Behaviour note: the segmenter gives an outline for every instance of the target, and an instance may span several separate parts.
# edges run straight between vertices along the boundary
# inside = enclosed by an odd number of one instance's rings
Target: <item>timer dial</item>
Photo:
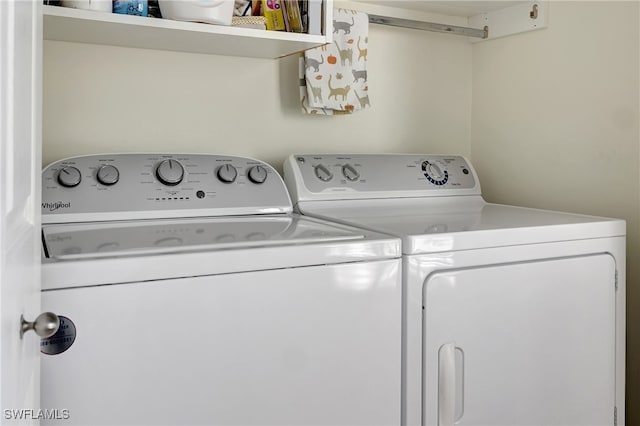
[[[184,177],[184,169],[182,165],[177,160],[171,159],[166,159],[161,162],[156,169],[156,175],[160,182],[168,186],[173,186],[177,185],[181,183]]]
[[[104,165],[99,168],[96,176],[98,181],[102,184],[108,186],[113,185],[118,182],[119,178],[119,171],[115,166],[111,165]]]
[[[217,171],[217,176],[219,180],[225,183],[230,183],[234,182],[237,176],[237,171],[235,167],[230,164],[226,164],[219,167]]]
[[[59,184],[65,187],[71,188],[77,186],[81,181],[81,173],[76,167],[70,166],[64,166],[59,172],[57,178]]]
[[[422,164],[422,170],[427,180],[433,184],[438,186],[446,184],[449,178],[448,171],[443,169],[441,166],[434,162],[424,161]]]
[[[428,167],[427,168],[427,172],[432,178],[437,179],[441,179],[444,175],[442,171],[438,165],[434,163],[429,163]]]
[[[314,166],[314,172],[317,178],[321,180],[326,182],[331,180],[333,178],[333,174],[327,167],[322,164],[321,164]]]
[[[257,165],[249,169],[248,173],[248,177],[250,181],[257,184],[261,184],[265,182],[267,178],[267,170],[263,167],[259,165]]]

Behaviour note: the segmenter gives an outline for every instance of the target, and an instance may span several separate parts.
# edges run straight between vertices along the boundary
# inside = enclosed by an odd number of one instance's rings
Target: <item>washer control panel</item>
[[[54,223],[70,215],[87,215],[88,220],[108,220],[112,219],[215,216],[291,212],[291,203],[285,185],[278,174],[270,165],[254,159],[234,156],[199,154],[105,154],[74,157],[58,161],[46,167],[42,175],[42,214],[44,223]],[[72,221],[83,220],[75,216]]]
[[[292,194],[299,198],[324,199],[326,194],[358,194],[356,198],[372,197],[376,198],[416,196],[463,195],[480,195],[480,190],[475,172],[464,157],[444,155],[384,154],[365,155],[361,154],[347,155],[307,154],[289,156],[284,166],[285,180]],[[354,198],[350,195],[332,197],[345,199]],[[314,194],[325,194],[316,198]]]

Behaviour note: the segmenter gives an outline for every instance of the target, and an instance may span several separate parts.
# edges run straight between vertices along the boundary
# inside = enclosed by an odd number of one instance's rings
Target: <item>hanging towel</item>
[[[329,115],[340,114],[349,114],[369,106],[367,75],[368,15],[364,13],[345,9],[334,9],[333,20],[333,43],[305,51],[299,62],[300,90],[302,109],[304,113]]]

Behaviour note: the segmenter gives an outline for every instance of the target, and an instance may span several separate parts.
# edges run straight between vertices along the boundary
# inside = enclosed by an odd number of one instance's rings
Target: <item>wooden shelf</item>
[[[177,21],[162,19],[116,14],[46,5],[43,7],[44,17],[44,39],[49,40],[108,45],[126,47],[233,56],[260,58],[279,58],[327,43],[327,38],[323,36],[291,33]]]

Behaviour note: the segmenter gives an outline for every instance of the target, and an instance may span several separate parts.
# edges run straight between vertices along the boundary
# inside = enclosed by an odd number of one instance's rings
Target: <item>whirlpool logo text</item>
[[[55,211],[59,209],[67,209],[71,207],[71,202],[63,202],[59,201],[61,202],[43,202],[42,205],[42,209],[47,210],[51,212]]]

